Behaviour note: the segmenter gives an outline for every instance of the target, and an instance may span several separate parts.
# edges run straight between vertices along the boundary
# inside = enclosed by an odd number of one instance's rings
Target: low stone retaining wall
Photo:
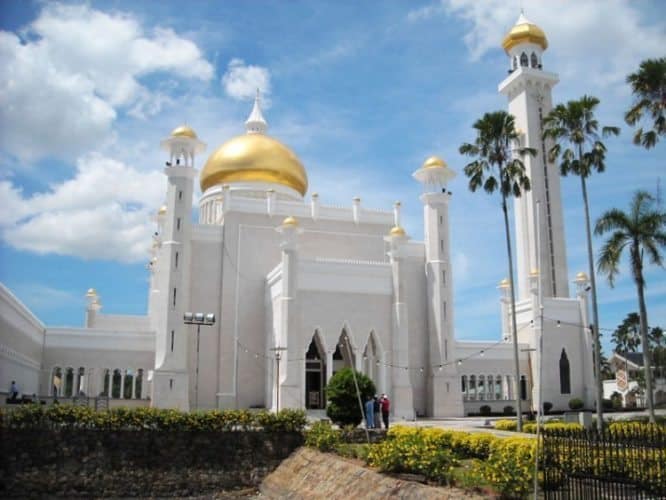
[[[261,494],[270,499],[325,499],[329,500],[344,499],[397,499],[412,500],[482,499],[485,497],[467,493],[454,488],[434,487],[384,475],[332,454],[324,453],[305,447],[300,449],[287,459],[274,471],[265,478],[260,487]]]
[[[132,431],[66,430],[29,430],[13,429],[0,431],[0,497],[41,497],[45,495],[56,495],[69,497],[124,496],[180,496],[199,495],[246,486],[256,486],[303,442],[301,433],[268,433],[256,431],[238,432],[200,432],[196,431],[164,432],[145,430]]]

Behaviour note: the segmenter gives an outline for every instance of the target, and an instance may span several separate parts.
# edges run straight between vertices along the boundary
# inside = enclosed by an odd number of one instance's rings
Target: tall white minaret
[[[538,270],[544,297],[568,297],[567,268],[559,173],[557,164],[547,162],[547,150],[552,146],[542,140],[542,121],[552,108],[551,90],[559,80],[557,75],[543,70],[543,53],[548,45],[544,32],[521,13],[515,25],[504,38],[502,45],[510,59],[509,75],[499,86],[499,92],[508,97],[508,112],[515,117],[516,127],[520,133],[520,146],[534,148],[537,152],[536,156],[527,155],[523,158],[531,183],[531,190],[515,200],[515,215],[517,262],[517,284],[518,300],[530,299],[530,274]],[[537,227],[541,232],[541,258],[537,260]],[[541,201],[541,221],[536,222],[536,201]],[[542,269],[537,269],[539,261]]]
[[[428,302],[427,313],[429,348],[429,360],[428,411],[433,417],[452,416],[465,416],[455,360],[455,343],[453,327],[453,319],[452,268],[450,254],[450,242],[448,206],[452,194],[447,189],[447,183],[456,175],[442,159],[434,156],[427,159],[421,167],[413,173],[413,177],[423,185],[423,193],[420,198],[424,205],[424,220],[427,298]]]
[[[192,198],[193,194],[193,182],[197,172],[193,166],[195,155],[205,150],[205,144],[199,141],[194,130],[187,126],[182,126],[175,129],[170,136],[161,142],[161,147],[169,153],[169,160],[164,171],[168,178],[166,201],[166,210],[161,221],[163,228],[160,234],[161,243],[158,260],[159,264],[157,271],[160,275],[154,279],[159,292],[154,304],[156,317],[156,367],[153,377],[153,404],[168,408],[189,409],[187,350],[187,328],[183,321],[183,314],[189,307],[189,272]]]

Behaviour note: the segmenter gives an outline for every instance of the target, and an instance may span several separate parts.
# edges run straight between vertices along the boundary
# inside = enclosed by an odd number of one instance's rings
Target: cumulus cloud
[[[120,13],[109,14],[84,5],[46,4],[37,19],[21,32],[21,37],[9,32],[0,32],[0,119],[0,147],[24,161],[30,161],[51,155],[69,159],[102,142],[107,136],[119,110],[126,110],[135,116],[143,117],[157,113],[168,98],[162,94],[150,90],[141,83],[141,77],[161,71],[174,73],[172,77],[211,80],[214,70],[194,43],[177,35],[171,29],[155,28],[148,34],[133,16]]]
[[[124,262],[135,262],[146,258],[154,225],[150,217],[162,201],[166,188],[166,178],[158,171],[142,172],[120,162],[94,153],[78,160],[76,177],[50,187],[49,191],[26,196],[8,180],[0,181],[0,210],[5,216],[0,223],[0,231],[4,240],[15,248],[42,254],[52,253],[92,259],[116,260]]]
[[[227,70],[222,79],[222,83],[227,94],[231,97],[238,100],[245,100],[253,98],[258,88],[263,96],[269,95],[271,90],[270,79],[270,73],[268,69],[260,66],[248,65],[241,59],[235,58],[229,62]]]
[[[642,19],[637,6],[627,0],[608,0],[604,2],[593,0],[579,0],[575,2],[557,2],[557,16],[553,16],[553,2],[548,0],[533,0],[527,7],[525,14],[531,20],[543,28],[550,42],[547,60],[556,61],[553,65],[564,81],[568,78],[585,78],[587,85],[605,86],[623,83],[627,74],[637,68],[639,62],[644,58],[662,55],[666,40],[665,26],[653,24],[657,19]],[[409,12],[406,19],[413,22],[426,20],[445,13],[463,20],[469,27],[464,39],[473,60],[478,60],[490,50],[497,50],[505,33],[516,21],[519,11],[517,4],[500,0],[489,0],[481,2],[474,0],[441,0],[441,2]]]

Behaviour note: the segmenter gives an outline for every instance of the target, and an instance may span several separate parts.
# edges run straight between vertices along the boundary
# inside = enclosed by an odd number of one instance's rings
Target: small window
[[[178,218],[177,219],[177,220],[176,228],[179,232],[181,224],[181,220],[182,219]]]
[[[442,285],[445,286],[446,284],[446,270],[442,270]]]
[[[536,68],[537,68],[538,64],[538,60],[536,54],[533,52],[530,57],[531,67]]]
[[[516,56],[514,56],[512,60],[512,68],[513,70],[517,69],[518,65],[518,57]]]
[[[444,242],[442,238],[440,241],[440,250],[443,251],[444,251]]]
[[[174,288],[173,291],[173,307],[177,306],[176,305],[176,288]]]
[[[446,321],[447,319],[447,304],[445,300],[443,303],[443,320]]]
[[[441,214],[439,217],[439,224],[442,225],[443,223],[443,217]]]
[[[520,396],[522,400],[527,400],[527,382],[526,378],[523,374],[520,379]]]
[[[570,364],[565,350],[563,347],[561,354],[559,362],[560,380],[560,390],[561,394],[571,394],[570,373]]]
[[[178,262],[179,254],[177,251],[175,254],[175,258],[174,267],[177,268],[178,268]]]
[[[527,67],[528,65],[528,58],[527,54],[523,52],[520,57],[520,65],[524,67]]]
[[[178,197],[179,201],[183,200],[182,199],[183,194],[182,190],[179,190]]]
[[[169,383],[171,391],[173,388],[173,379],[170,379]]]
[[[171,332],[171,338],[170,349],[172,353],[174,350],[174,342],[175,332],[173,329]]]
[[[446,339],[445,338],[444,347],[445,360],[448,360],[448,340]]]

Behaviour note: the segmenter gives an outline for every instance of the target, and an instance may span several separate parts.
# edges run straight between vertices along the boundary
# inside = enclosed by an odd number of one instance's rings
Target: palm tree
[[[650,130],[644,132],[642,127],[636,131],[633,140],[634,144],[641,145],[647,149],[655,146],[661,136],[666,135],[666,118],[664,114],[666,107],[666,58],[662,57],[658,59],[647,59],[641,63],[637,72],[628,75],[627,82],[631,87],[635,99],[631,107],[625,115],[625,122],[634,127],[647,113],[653,122]]]
[[[629,212],[624,212],[618,209],[612,209],[604,213],[597,221],[595,227],[595,234],[600,235],[612,231],[610,238],[606,241],[599,254],[598,269],[608,277],[609,284],[613,287],[615,275],[619,272],[619,264],[624,250],[628,248],[631,273],[637,288],[638,295],[641,339],[643,350],[643,361],[645,372],[646,388],[648,408],[651,422],[655,423],[649,342],[648,337],[648,320],[644,294],[645,280],[643,272],[645,254],[650,263],[663,267],[662,249],[666,248],[666,212],[653,208],[654,198],[646,191],[637,191],[632,199]]]
[[[598,133],[599,125],[594,115],[594,111],[599,102],[597,98],[590,96],[584,96],[578,100],[569,101],[566,105],[560,104],[554,108],[544,120],[543,139],[554,141],[554,145],[548,150],[548,160],[553,162],[561,155],[560,171],[563,176],[572,173],[580,177],[584,207],[586,230],[588,261],[592,299],[593,319],[594,356],[596,380],[596,405],[598,430],[603,429],[603,408],[602,403],[603,395],[600,365],[601,356],[598,311],[588,199],[586,181],[593,171],[603,172],[605,168],[605,159],[606,147],[601,141]],[[620,130],[616,127],[602,127],[602,136],[618,135]]]
[[[522,192],[530,190],[530,182],[523,163],[515,154],[522,156],[526,154],[536,155],[536,150],[524,147],[518,147],[519,136],[515,128],[515,121],[513,116],[504,111],[497,111],[486,114],[474,123],[473,128],[478,132],[474,144],[466,143],[460,146],[459,153],[476,159],[464,167],[465,174],[469,179],[469,188],[473,193],[481,186],[489,195],[499,189],[501,196],[501,205],[504,217],[505,235],[508,259],[511,297],[512,331],[515,369],[514,392],[517,404],[518,430],[522,430],[522,419],[521,396],[519,389],[520,377],[513,272],[512,253],[507,203],[507,198],[511,196],[519,197]]]
[[[634,312],[628,314],[621,324],[615,329],[612,335],[612,340],[616,346],[615,351],[619,353],[635,352],[640,343],[639,334],[640,336],[640,318],[638,313]]]

